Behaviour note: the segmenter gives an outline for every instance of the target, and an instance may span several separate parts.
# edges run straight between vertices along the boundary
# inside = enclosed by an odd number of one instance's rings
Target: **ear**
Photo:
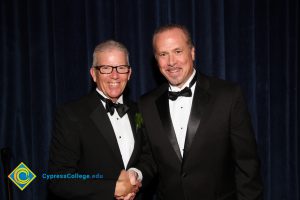
[[[132,71],[131,67],[128,74],[128,78],[126,79],[130,80],[131,75]]]
[[[194,62],[195,58],[195,48],[193,46],[191,50],[192,59]]]
[[[92,66],[90,69],[90,75],[91,75],[94,82],[96,82],[96,73],[94,68]]]

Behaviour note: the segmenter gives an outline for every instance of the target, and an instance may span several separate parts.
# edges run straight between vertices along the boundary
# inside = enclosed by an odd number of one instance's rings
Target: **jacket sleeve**
[[[50,148],[50,153],[48,175],[63,175],[79,173],[86,173],[80,171],[78,165],[80,161],[80,140],[77,127],[78,127],[78,121],[76,118],[72,118],[65,109],[62,108],[56,112],[54,132],[52,138]],[[69,199],[114,199],[115,184],[119,174],[115,174],[107,179],[87,179],[53,178],[52,180],[48,180],[48,186],[51,192],[58,197]]]
[[[142,135],[142,150],[141,155],[138,162],[135,166],[135,168],[139,169],[142,173],[143,178],[142,182],[143,188],[148,187],[152,187],[151,184],[153,184],[153,180],[157,172],[157,167],[156,162],[153,156],[150,143],[148,139],[148,136],[146,131],[144,121],[140,130],[140,134]],[[139,102],[139,109],[141,112],[143,117],[143,110],[141,104],[141,102]]]
[[[233,99],[231,108],[230,121],[230,133],[232,148],[232,156],[234,160],[235,164],[235,176],[238,199],[241,200],[258,200],[263,198],[263,190],[260,172],[260,165],[258,156],[256,143],[249,114],[247,108],[244,98],[241,91],[239,87],[236,87]]]

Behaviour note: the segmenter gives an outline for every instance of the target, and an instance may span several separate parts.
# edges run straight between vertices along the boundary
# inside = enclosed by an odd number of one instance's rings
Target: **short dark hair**
[[[194,47],[193,41],[192,41],[190,33],[187,28],[183,25],[177,24],[166,24],[168,25],[164,25],[157,28],[154,32],[152,40],[153,48],[154,46],[154,39],[157,34],[170,30],[175,29],[179,29],[183,32],[186,37],[187,41],[187,43],[191,48]]]

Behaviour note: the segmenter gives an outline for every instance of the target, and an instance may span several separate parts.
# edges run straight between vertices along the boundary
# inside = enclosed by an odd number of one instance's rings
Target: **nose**
[[[115,67],[112,71],[111,76],[112,78],[117,79],[119,75],[116,68]]]
[[[175,59],[174,55],[170,54],[168,58],[168,65],[172,67],[172,65],[173,67],[175,63]]]

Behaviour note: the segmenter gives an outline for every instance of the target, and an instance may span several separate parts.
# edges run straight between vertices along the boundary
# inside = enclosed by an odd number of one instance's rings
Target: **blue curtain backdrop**
[[[56,106],[86,94],[93,88],[89,73],[89,68],[92,62],[93,47],[101,41],[111,38],[121,41],[129,48],[131,64],[133,68],[133,76],[129,84],[131,98],[135,100],[142,94],[157,86],[164,79],[158,74],[152,54],[151,39],[153,31],[157,26],[168,23],[180,23],[186,25],[191,32],[196,47],[197,57],[196,66],[199,71],[239,83],[244,90],[252,117],[260,154],[265,188],[265,200],[300,200],[299,124],[299,0],[135,0],[0,0],[0,100],[1,104],[0,117],[0,148],[10,147],[12,157],[9,165],[13,168],[23,161],[38,177],[23,191],[12,185],[14,199],[31,200],[39,200],[46,199],[46,181],[41,178],[41,174],[47,170],[48,152],[52,126],[53,114]],[[6,199],[4,180],[4,163],[0,162],[0,199]]]

